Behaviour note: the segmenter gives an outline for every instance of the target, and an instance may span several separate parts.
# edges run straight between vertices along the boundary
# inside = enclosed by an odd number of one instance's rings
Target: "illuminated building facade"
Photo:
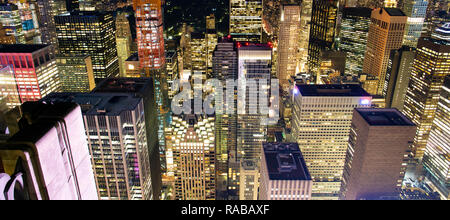
[[[259,167],[260,167],[256,160],[242,160],[241,163],[239,175],[239,181],[240,185],[239,190],[239,200],[258,200],[259,178],[260,178]]]
[[[340,199],[343,200],[376,200],[389,197],[394,198],[399,196],[402,188],[402,184],[405,174],[411,150],[411,146],[416,130],[416,125],[396,109],[355,109],[351,128],[349,142],[345,164]]]
[[[297,143],[264,143],[262,149],[261,176],[261,180],[259,196],[259,200],[310,200],[311,198],[313,182],[299,147]]]
[[[301,3],[301,11],[300,26],[299,47],[299,72],[307,72],[308,70],[308,56],[309,40],[311,27],[311,20],[312,12],[313,0],[303,0]]]
[[[21,104],[18,91],[17,88],[17,84],[14,76],[14,72],[12,67],[10,66],[0,66],[0,99],[2,103],[6,108],[5,110],[13,108],[20,105]],[[0,109],[0,111],[2,110],[4,109]]]
[[[119,67],[115,37],[114,18],[112,13],[108,12],[97,12],[75,11],[72,12],[55,16],[55,20],[59,51],[62,55],[76,55],[74,56],[86,55],[91,56],[93,66],[95,81],[110,77],[115,77],[119,75]]]
[[[89,92],[95,88],[95,83],[93,70],[91,56],[75,56],[57,55],[56,58],[57,65],[60,77],[61,87],[61,92]]]
[[[6,31],[7,35],[12,36],[16,37],[15,38],[16,43],[22,44],[26,44],[25,36],[24,36],[22,23],[19,10],[17,6],[13,4],[0,4],[0,20],[3,26],[3,27]]]
[[[401,111],[403,110],[406,93],[409,83],[411,76],[412,67],[413,65],[416,52],[415,49],[407,46],[403,46],[403,47],[397,50],[393,50],[391,53],[388,65],[383,92],[382,96],[386,98],[386,104],[388,108],[396,108]]]
[[[405,33],[404,37],[403,44],[412,47],[417,47],[418,40],[421,36],[426,16],[427,8],[430,0],[407,0],[404,4],[403,10],[408,17],[407,24],[405,29]]]
[[[21,106],[22,118],[18,118],[15,122],[23,122],[19,131],[5,142],[0,144],[0,181],[2,189],[0,200],[97,200],[96,184],[93,173],[93,168],[83,124],[83,119],[80,106],[73,103],[59,103],[49,104],[38,102],[27,102]],[[14,185],[8,191],[3,189],[6,183]]]
[[[41,39],[43,44],[57,45],[58,41],[57,40],[56,26],[54,17],[66,12],[66,4],[64,0],[36,0],[37,5],[39,13],[39,25],[40,31],[42,35]],[[59,48],[55,48],[56,50]]]
[[[141,68],[140,69],[140,65],[138,53],[134,53],[136,54],[132,54],[130,57],[129,56],[125,62],[125,76],[128,77],[142,77],[143,74],[141,73],[143,72]]]
[[[213,58],[213,53],[216,47],[218,42],[218,38],[216,30],[215,19],[215,18],[214,14],[210,14],[212,15],[206,17],[206,32],[205,36],[206,40],[206,50],[207,55],[206,60],[207,74],[207,78],[210,78],[212,74],[212,70],[213,64],[212,60]]]
[[[146,127],[145,123],[143,99],[130,94],[122,93],[52,93],[43,100],[55,103],[56,102],[74,102],[81,106],[88,144],[90,154],[99,198],[103,200],[149,200],[153,199],[153,193],[148,149],[147,144]]]
[[[261,94],[268,93],[268,91],[263,91],[264,86],[259,83],[265,82],[269,85],[271,78],[271,69],[272,49],[270,45],[266,44],[258,44],[244,43],[242,44],[238,42],[237,44],[238,62],[238,74],[237,81],[243,85],[238,93],[243,95],[238,95],[237,104],[237,141],[238,159],[254,159],[259,160],[261,153],[260,149],[262,142],[266,141],[267,129],[267,125],[264,125],[263,120],[268,118],[268,114],[258,113],[251,112],[251,100],[256,98],[259,99]],[[252,85],[250,81],[255,80],[256,84]]]
[[[158,142],[158,132],[154,127],[158,127],[157,112],[157,107],[155,99],[155,88],[152,78],[146,78],[143,77],[139,78],[109,78],[99,83],[92,93],[104,93],[108,94],[113,93],[124,93],[131,94],[138,98],[142,98],[143,102],[145,119],[145,130],[147,138],[148,153],[150,158],[151,182],[153,194],[153,199],[156,200],[160,199],[161,195],[161,186],[162,182],[161,177],[161,171],[164,167],[165,159],[160,157]]]
[[[450,199],[450,175],[449,177],[450,169],[450,158],[447,156],[450,152],[450,77],[447,76],[441,91],[434,121],[431,130],[424,157],[423,162],[427,175],[427,177],[437,189],[443,199],[448,200]]]
[[[6,44],[8,45],[0,45],[0,64],[3,66],[12,66],[14,71],[14,76],[17,83],[17,87],[21,103],[28,101],[36,101],[53,92],[59,92],[61,88],[59,75],[55,57],[53,54],[52,46],[42,45]]]
[[[117,51],[119,62],[120,77],[124,77],[126,76],[125,71],[126,67],[125,65],[125,61],[130,57],[131,53],[132,38],[131,31],[128,19],[127,20],[126,14],[122,13],[121,13],[117,15],[115,26],[116,24],[116,39]]]
[[[151,70],[159,70],[165,66],[165,55],[163,31],[162,0],[133,0],[133,5],[136,15],[136,22],[137,40],[140,64],[146,71]]]
[[[230,0],[230,34],[236,41],[259,42],[261,41],[262,34],[263,28],[262,20],[263,12],[263,0]]]
[[[368,34],[369,30],[371,13],[372,9],[368,8],[343,8],[342,16],[341,27],[339,35],[339,46],[338,46],[340,50],[347,53],[346,58],[346,66],[345,71],[347,75],[351,75],[356,76],[360,73],[362,73],[365,53],[366,50]]]
[[[371,107],[372,97],[358,85],[349,85],[297,85],[294,91],[293,102],[292,141],[298,143],[312,178],[314,182],[312,190],[312,199],[337,199],[339,195],[343,170],[354,108],[367,108]]]
[[[174,176],[175,186],[175,199],[186,200],[215,200],[215,138],[214,134],[215,128],[215,119],[214,115],[200,115],[188,114],[186,115],[174,115],[172,122],[166,133],[167,145],[166,151],[167,159],[167,167],[170,175]]]
[[[190,46],[192,69],[193,74],[201,74],[203,79],[206,79],[207,59],[207,44],[205,36],[205,34],[197,33],[191,33],[191,39]]]
[[[176,91],[171,90],[173,83],[174,80],[179,78],[178,73],[179,73],[178,66],[178,60],[177,53],[174,51],[167,51],[166,56],[166,65],[167,75],[168,89],[169,87],[168,95],[169,99],[172,99],[175,94],[176,96]]]
[[[300,24],[301,9],[299,5],[282,5],[281,9],[280,27],[278,37],[278,59],[277,63],[278,67],[277,70],[278,78],[282,87],[289,88],[289,79],[296,74],[297,69],[299,45],[300,29],[301,22]]]
[[[12,35],[8,35],[8,33],[7,33],[5,28],[3,26],[1,22],[0,24],[0,44],[15,44],[16,41],[14,36]]]
[[[389,8],[397,8],[397,0],[384,0],[384,7]]]
[[[370,28],[369,29],[369,33],[363,68],[363,72],[373,76],[378,77],[379,82],[378,83],[377,94],[381,95],[384,87],[385,77],[391,50],[399,49],[402,45],[405,28],[407,20],[407,16],[399,9],[393,8],[380,8],[372,11]]]
[[[308,54],[308,61],[309,71],[312,72],[317,81],[318,68],[320,67],[320,60],[322,51],[329,50],[333,49],[335,45],[335,37],[337,25],[337,18],[338,14],[339,0],[319,0],[317,1],[313,1],[311,21],[311,25],[309,41]]]
[[[240,164],[236,157],[237,153],[236,143],[237,115],[236,103],[238,99],[233,99],[234,107],[231,114],[220,114],[216,112],[216,178],[217,182],[216,187],[216,199],[221,199],[225,200],[234,198],[235,199],[239,199],[239,176],[236,174],[239,173]],[[227,80],[236,80],[238,73],[238,62],[237,51],[231,37],[223,37],[218,43],[213,55],[213,77],[221,81],[225,87]],[[223,100],[219,100],[218,105],[223,104]],[[236,90],[232,91],[236,93]]]
[[[443,84],[445,78],[450,72],[450,44],[446,41],[430,39],[431,38],[421,38],[419,41],[417,50],[411,74],[411,77],[407,91],[404,104],[403,113],[413,121],[418,127],[415,139],[414,140],[414,155],[416,159],[422,159],[426,147],[437,106],[439,98],[440,90]]]

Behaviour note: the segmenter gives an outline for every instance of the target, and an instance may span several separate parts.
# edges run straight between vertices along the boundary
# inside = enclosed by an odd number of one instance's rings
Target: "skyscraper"
[[[415,49],[407,46],[403,46],[403,47],[397,50],[392,50],[389,61],[382,95],[386,100],[386,106],[389,108],[396,108],[401,111],[403,110],[406,93],[409,83],[411,76],[412,67],[413,65],[416,52]]]
[[[167,132],[167,146],[166,151],[169,175],[174,177],[175,187],[174,189],[175,199],[186,200],[215,200],[215,146],[214,133],[215,129],[214,122],[214,115],[206,115],[184,114],[182,115],[174,115],[173,120]]]
[[[56,29],[58,41],[59,53],[65,55],[76,55],[74,56],[86,55],[91,56],[95,78],[97,82],[105,78],[118,76],[119,72],[119,67],[116,44],[114,22],[113,14],[109,12],[98,12],[75,11],[55,16]]]
[[[372,9],[368,8],[343,8],[343,12],[341,24],[341,28],[339,36],[339,45],[338,47],[341,51],[346,52],[346,66],[345,70],[346,74],[356,76],[360,73],[362,73],[366,49],[369,30],[371,13]]]
[[[117,16],[115,24],[116,26],[116,36],[117,52],[119,60],[119,64],[120,74],[122,77],[126,76],[125,72],[126,68],[125,65],[125,61],[130,57],[131,53],[132,38],[131,31],[128,19],[127,18],[125,13],[121,13],[117,15]]]
[[[230,35],[237,41],[261,42],[263,27],[262,21],[263,11],[263,4],[262,0],[230,0]]]
[[[56,60],[60,78],[61,86],[61,92],[89,92],[95,88],[95,83],[93,71],[92,60],[90,56],[77,56],[57,55]]]
[[[262,142],[266,141],[267,127],[263,122],[268,118],[268,113],[261,112],[261,109],[254,105],[256,99],[260,100],[259,105],[260,107],[265,104],[260,102],[264,99],[263,94],[267,94],[270,90],[265,90],[270,83],[271,77],[271,68],[272,48],[267,44],[237,43],[238,61],[238,74],[237,81],[242,86],[238,86],[237,113],[237,138],[238,158],[251,159],[259,159],[261,155],[260,147]],[[265,98],[268,104],[269,99],[268,94]]]
[[[260,178],[259,167],[260,167],[257,161],[255,160],[242,160],[240,164],[239,177],[239,181],[240,185],[239,190],[239,200],[258,200],[259,178]]]
[[[233,100],[218,100],[217,105],[223,105],[225,101],[229,105],[234,104],[233,108],[231,113],[227,112],[216,112],[216,139],[216,178],[217,182],[216,187],[216,199],[228,199],[233,196],[235,197],[239,197],[238,187],[237,190],[229,189],[237,185],[238,178],[233,179],[233,173],[238,173],[240,167],[236,157],[237,153],[236,143],[237,115],[236,103],[237,101],[233,95]],[[221,81],[225,87],[228,80],[234,81],[238,78],[238,62],[237,51],[231,37],[223,37],[218,43],[213,53],[213,77]],[[233,93],[237,92],[233,87]],[[229,171],[234,168],[238,168],[236,170]]]
[[[299,5],[290,4],[282,5],[281,9],[280,27],[278,37],[278,50],[277,73],[282,87],[289,87],[289,83],[288,80],[297,73],[298,58],[300,30],[300,24],[301,9]]]
[[[379,78],[377,94],[381,95],[383,90],[388,63],[391,50],[398,49],[402,46],[403,39],[407,18],[407,17],[400,9],[392,8],[380,8],[372,11],[371,20],[363,68],[363,72]]]
[[[97,192],[101,200],[149,200],[153,199],[153,192],[146,131],[144,112],[143,99],[130,94],[122,93],[53,93],[42,100],[49,102],[74,102],[81,106],[88,143],[89,151],[91,154],[95,180],[97,184]]]
[[[165,55],[163,31],[162,0],[133,0],[133,5],[136,15],[136,28],[139,57],[141,68],[145,69],[147,72],[151,70],[161,70],[165,64]]]
[[[0,144],[0,180],[4,185],[8,182],[13,185],[6,195],[3,190],[0,196],[0,200],[30,199],[35,200],[97,200],[96,184],[93,173],[93,168],[83,124],[83,119],[80,106],[73,103],[61,103],[27,102],[21,106],[22,117],[14,121],[20,123],[20,130],[5,143]]]
[[[312,199],[338,199],[348,142],[353,110],[355,108],[366,108],[371,107],[372,97],[358,85],[352,85],[297,85],[293,92],[293,107],[292,134],[291,141],[298,143],[306,162],[309,171],[314,182],[312,192]]]
[[[411,74],[411,78],[409,84],[406,95],[403,113],[408,117],[416,124],[418,128],[416,136],[414,140],[414,154],[416,159],[422,159],[426,147],[439,98],[440,90],[444,82],[445,77],[450,74],[450,44],[446,41],[427,38],[421,38],[419,41],[417,50]]]
[[[449,175],[450,167],[450,160],[447,156],[450,151],[450,131],[448,128],[450,124],[450,77],[447,76],[441,91],[434,121],[432,126],[423,161],[427,177],[437,189],[443,199],[450,199],[450,189],[449,185],[450,181]]]
[[[412,47],[417,47],[418,41],[422,34],[429,0],[406,0],[403,10],[408,17],[407,24],[405,29],[405,33],[404,37],[403,44]]]
[[[304,159],[297,143],[264,143],[262,147],[261,176],[259,198],[259,200],[310,200],[312,191],[312,180]]]
[[[213,64],[212,60],[213,58],[213,53],[217,45],[218,41],[217,30],[216,32],[215,18],[214,14],[212,14],[206,17],[206,36],[205,34],[206,42],[206,55],[207,53],[206,60],[207,74],[207,78],[210,78],[212,74],[212,70]]]
[[[9,65],[13,67],[15,80],[17,83],[17,87],[21,103],[28,101],[36,101],[53,92],[59,92],[61,88],[59,75],[55,57],[53,54],[52,46],[42,45],[6,44],[8,45],[0,45],[0,63],[3,67]]]
[[[96,88],[91,93],[104,93],[108,94],[113,93],[125,93],[133,95],[135,97],[143,99],[143,103],[145,120],[145,129],[147,140],[148,153],[150,161],[151,177],[153,196],[153,200],[158,200],[161,196],[161,174],[164,169],[165,171],[165,158],[160,155],[164,156],[164,152],[160,152],[158,140],[158,130],[154,128],[158,127],[158,115],[157,106],[155,98],[155,88],[153,78],[108,78],[98,84]]]
[[[316,0],[318,1],[313,1],[309,42],[308,53],[308,62],[309,70],[317,80],[318,69],[320,65],[321,53],[326,50],[332,50],[335,46],[335,37],[337,25],[337,18],[338,14],[339,0]]]
[[[412,140],[415,134],[416,126],[412,122],[396,109],[355,109],[353,116],[348,148],[345,163],[340,199],[350,200],[396,198],[399,196],[406,170],[411,149]]]
[[[66,12],[66,5],[64,0],[36,0],[39,13],[39,25],[40,31],[42,35],[41,39],[43,44],[50,44],[56,46],[58,42],[57,37],[55,21],[55,17],[65,12]],[[54,50],[58,50],[57,46]]]

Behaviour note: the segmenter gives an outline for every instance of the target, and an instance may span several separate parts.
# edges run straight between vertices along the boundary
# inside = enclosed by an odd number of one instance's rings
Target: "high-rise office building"
[[[448,129],[450,125],[450,76],[447,76],[441,91],[434,121],[432,126],[423,161],[427,177],[437,189],[443,199],[450,200],[450,179],[449,175],[450,169],[450,160],[447,156],[450,151],[450,130]]]
[[[347,200],[398,198],[401,192],[403,179],[405,175],[416,127],[411,121],[396,109],[355,109],[350,133],[349,144],[346,158],[340,198]]]
[[[83,119],[80,106],[73,103],[61,103],[27,102],[21,106],[22,117],[13,121],[20,123],[20,130],[4,143],[0,144],[0,181],[2,185],[8,183],[13,185],[9,190],[1,191],[0,200],[23,200],[97,200],[96,184],[90,155],[83,123]],[[13,126],[19,127],[17,124]]]
[[[72,55],[76,56],[85,55],[91,56],[95,78],[97,82],[105,78],[118,76],[119,72],[119,67],[116,44],[114,22],[113,14],[109,12],[98,12],[75,11],[55,16],[55,20],[59,51],[62,55]]]
[[[238,74],[237,81],[242,86],[238,86],[237,113],[237,143],[238,159],[255,159],[259,160],[261,153],[260,149],[262,142],[266,142],[267,124],[264,124],[264,120],[268,118],[269,115],[253,104],[259,103],[259,106],[266,104],[261,102],[263,94],[268,94],[271,77],[271,69],[272,49],[270,45],[266,44],[238,43],[237,42],[238,64]],[[267,104],[270,97],[267,95]],[[255,102],[257,98],[259,102]]]
[[[61,14],[66,12],[66,4],[64,0],[36,0],[39,13],[39,28],[42,36],[41,39],[43,44],[50,44],[56,46],[58,42],[57,39],[57,35],[55,21],[55,17]],[[57,46],[54,50],[58,50]]]
[[[239,200],[258,200],[259,179],[260,177],[259,167],[260,167],[257,161],[255,160],[242,160],[240,164],[241,164],[239,172],[239,181],[240,185],[239,190]]]
[[[317,75],[320,64],[320,56],[322,51],[329,50],[333,49],[335,45],[335,36],[337,32],[337,18],[338,14],[339,0],[319,0],[317,1],[313,1],[312,9],[311,22],[309,42],[308,53],[308,61],[309,71],[313,73],[313,77],[317,79]]]
[[[303,0],[301,3],[301,11],[300,26],[299,47],[299,72],[307,72],[308,68],[308,56],[309,40],[311,27],[311,22],[312,10],[313,0]]]
[[[412,47],[417,47],[418,40],[421,36],[426,16],[427,8],[430,0],[406,0],[404,4],[403,10],[408,17],[404,35],[403,44]]]
[[[289,88],[289,79],[297,73],[298,58],[300,30],[300,24],[301,9],[299,5],[290,4],[286,4],[281,6],[281,10],[280,27],[278,37],[278,53],[277,70],[278,78],[282,87]]]
[[[431,38],[421,38],[419,41],[417,50],[411,74],[411,77],[407,91],[404,104],[403,113],[408,117],[416,124],[418,128],[414,142],[414,155],[417,160],[422,158],[426,147],[439,98],[439,94],[445,78],[450,72],[450,44],[446,41],[430,39]]]
[[[91,93],[125,93],[134,95],[135,97],[143,99],[143,103],[145,119],[145,130],[147,138],[148,154],[150,159],[151,179],[152,183],[153,199],[158,200],[161,195],[161,170],[165,170],[165,157],[160,156],[165,152],[160,152],[158,141],[158,131],[154,128],[158,127],[157,112],[157,106],[155,98],[155,87],[151,78],[108,78],[97,85],[97,86]]]
[[[6,4],[0,4],[0,22],[2,23],[3,27],[6,31],[7,35],[12,36],[16,37],[15,38],[16,43],[20,44],[24,44],[26,43],[25,36],[24,36],[22,23],[19,10],[17,6],[13,4],[8,4],[4,3]]]
[[[11,65],[14,71],[14,76],[16,81],[21,103],[28,101],[36,101],[53,92],[59,92],[61,88],[59,75],[55,57],[53,54],[52,46],[42,45],[6,44],[8,45],[0,45],[0,64],[4,66]]]
[[[153,191],[151,179],[151,174],[147,141],[143,99],[127,93],[53,93],[42,100],[49,102],[74,102],[81,106],[88,143],[88,148],[92,158],[92,165],[94,168],[94,175],[97,186],[97,192],[101,200],[149,200],[153,199]]]
[[[237,112],[236,105],[237,100],[233,96],[233,100],[217,100],[217,105],[223,105],[225,103],[233,102],[234,106],[231,112],[216,112],[216,139],[216,178],[217,182],[216,187],[216,199],[221,199],[226,200],[232,197],[239,198],[238,177],[233,178],[233,175],[239,172],[240,164],[237,160],[236,135]],[[238,62],[237,51],[231,37],[223,37],[218,43],[213,55],[213,77],[221,81],[224,86],[226,86],[227,80],[236,80],[238,73]],[[235,89],[232,93],[236,93]]]
[[[57,55],[56,60],[60,78],[61,86],[61,92],[89,92],[95,88],[95,83],[93,70],[92,61],[90,56],[77,56]]]
[[[263,24],[262,20],[263,12],[263,0],[230,0],[230,35],[237,41],[259,42],[262,40]]]
[[[4,66],[0,65],[0,99],[2,103],[3,106],[0,107],[5,107],[5,109],[0,109],[0,111],[6,111],[15,107],[20,106],[21,103],[18,90],[17,87],[17,82],[15,78],[14,73],[12,66]]]
[[[399,9],[393,8],[380,8],[372,11],[371,20],[363,68],[363,72],[373,76],[378,77],[379,82],[377,88],[377,94],[381,95],[383,90],[388,63],[391,50],[399,49],[402,45],[405,28],[407,20],[407,16]]]
[[[125,13],[121,13],[117,15],[117,16],[115,24],[116,26],[116,39],[117,51],[119,62],[119,64],[120,76],[125,77],[125,71],[126,69],[125,62],[131,55],[132,36],[131,33],[130,25]]]
[[[169,99],[171,99],[176,95],[176,91],[174,91],[171,89],[173,85],[174,80],[178,79],[179,78],[178,59],[177,52],[173,51],[167,51],[166,56],[166,63],[167,79],[169,91],[168,90],[168,95]]]
[[[386,100],[386,107],[391,108],[396,108],[401,111],[403,110],[406,93],[409,83],[411,76],[412,67],[413,65],[416,52],[415,49],[407,46],[403,46],[403,47],[397,50],[391,51],[388,67],[385,79],[384,87],[382,95]]]
[[[162,0],[133,0],[133,5],[136,15],[136,26],[138,50],[141,67],[147,71],[154,70],[161,70],[165,64],[165,54],[163,32]]]
[[[368,8],[353,8],[349,7],[347,8],[343,8],[342,16],[341,27],[339,35],[339,45],[338,47],[341,51],[346,52],[346,65],[345,72],[347,75],[351,75],[356,76],[360,73],[362,73],[366,49],[372,9]]]
[[[215,118],[214,115],[206,115],[184,114],[182,115],[174,115],[173,120],[170,126],[167,130],[167,145],[166,152],[169,175],[174,177],[175,186],[174,189],[175,199],[186,200],[215,200],[215,146],[214,133],[215,127],[214,122]]]
[[[313,182],[299,147],[297,143],[264,143],[262,147],[261,176],[260,185],[259,200],[310,200],[311,198]]]
[[[206,80],[207,60],[207,44],[205,36],[205,34],[201,33],[191,33],[190,51],[191,53],[191,70],[193,74],[200,74],[204,80],[205,78]]]
[[[213,63],[212,61],[213,57],[213,53],[217,45],[218,41],[217,30],[216,32],[215,18],[214,14],[212,14],[206,17],[206,32],[205,36],[206,44],[206,56],[207,78],[210,78],[212,75],[212,71]]]
[[[314,182],[312,194],[312,199],[338,199],[340,188],[342,175],[348,143],[353,111],[354,108],[367,108],[371,107],[372,97],[358,85],[297,85],[293,93],[293,105],[292,136],[291,141],[298,143],[311,175]]]

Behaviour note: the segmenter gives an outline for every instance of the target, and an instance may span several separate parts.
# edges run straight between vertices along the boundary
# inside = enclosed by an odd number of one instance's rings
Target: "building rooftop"
[[[260,43],[242,42],[237,42],[237,48],[240,50],[272,50],[273,46],[271,43]]]
[[[391,16],[407,16],[401,9],[395,8],[382,8]]]
[[[337,96],[341,96],[339,97],[346,96],[359,97],[372,96],[364,90],[360,85],[350,84],[340,84],[318,85],[313,85],[297,84],[296,86],[302,96],[328,96],[332,97]]]
[[[371,16],[372,10],[371,8],[361,7],[347,7],[343,8],[343,16],[344,18],[351,17],[355,16],[358,17],[370,18]]]
[[[89,115],[98,115],[117,116],[126,111],[134,111],[142,99],[134,96],[134,94],[124,93],[52,93],[41,100],[48,103],[71,102],[76,103],[81,106],[82,114]]]
[[[147,89],[153,88],[153,82],[152,78],[107,78],[98,84],[92,92],[93,93],[135,93],[146,94]]]
[[[50,47],[50,45],[38,44],[0,44],[0,53],[32,53],[40,50],[47,47]]]
[[[364,119],[369,125],[374,126],[415,126],[415,124],[399,111],[396,109],[389,109],[367,108],[358,108],[356,109],[355,109]]]
[[[312,180],[301,152],[297,143],[264,143],[263,146],[264,155],[266,159],[266,164],[262,164],[267,166],[268,174],[270,180]]]

